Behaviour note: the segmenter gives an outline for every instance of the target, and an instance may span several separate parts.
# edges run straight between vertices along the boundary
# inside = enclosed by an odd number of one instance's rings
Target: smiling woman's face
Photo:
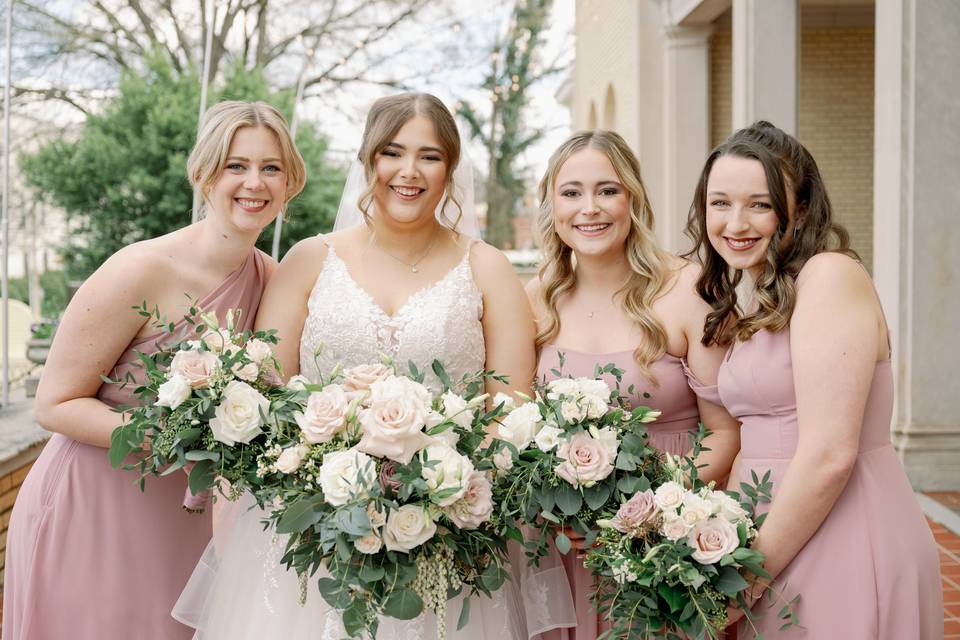
[[[404,224],[421,222],[426,216],[432,218],[444,192],[448,162],[431,121],[423,116],[415,116],[404,124],[386,147],[378,153],[375,161],[376,181],[373,195],[377,214],[384,216],[397,223]]]
[[[580,256],[599,256],[612,252],[623,252],[631,224],[630,209],[630,196],[622,184],[611,162],[603,152],[595,148],[587,147],[572,154],[564,163],[558,171],[552,196],[554,226],[561,240]]]
[[[707,182],[706,227],[710,243],[728,265],[735,269],[749,271],[755,276],[762,270],[770,241],[777,229],[780,220],[773,208],[764,168],[758,160],[733,156],[722,156],[714,162]],[[787,188],[788,218],[792,217],[795,205],[792,191]]]

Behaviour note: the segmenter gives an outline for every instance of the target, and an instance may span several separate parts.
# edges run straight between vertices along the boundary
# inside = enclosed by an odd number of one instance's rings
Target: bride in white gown
[[[347,185],[335,233],[302,241],[289,251],[270,281],[261,304],[257,327],[279,329],[278,356],[286,376],[299,373],[314,381],[338,364],[346,368],[378,362],[385,354],[405,370],[409,361],[428,373],[434,358],[443,362],[452,380],[485,367],[509,376],[510,385],[490,383],[489,393],[528,391],[535,365],[533,321],[522,286],[503,254],[477,239],[470,180],[453,179],[460,159],[460,139],[451,114],[439,100],[427,94],[404,94],[377,100],[368,115],[360,153],[359,189]],[[337,611],[328,606],[316,589],[316,576],[308,581],[306,605],[300,605],[298,577],[280,564],[285,538],[263,530],[262,513],[247,497],[232,526],[217,534],[172,614],[197,629],[196,638],[204,640],[249,639],[322,640],[346,637]],[[516,586],[509,582],[491,598],[475,595],[467,627],[456,631],[460,602],[448,602],[446,636],[452,640],[527,640],[526,625]],[[431,612],[412,621],[382,618],[377,638],[436,639],[438,623]],[[438,382],[430,372],[425,381],[436,389]]]

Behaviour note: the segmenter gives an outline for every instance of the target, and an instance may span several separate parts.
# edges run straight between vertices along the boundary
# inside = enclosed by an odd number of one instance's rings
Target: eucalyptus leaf
[[[186,460],[191,461],[209,460],[213,462],[216,462],[220,460],[220,453],[216,451],[200,450],[192,450],[185,453]]]
[[[413,591],[409,589],[401,589],[392,593],[385,602],[383,608],[383,612],[387,615],[402,620],[408,620],[416,618],[423,611],[423,603],[420,597]]]
[[[748,586],[747,582],[734,567],[727,566],[721,569],[719,577],[715,582],[716,588],[726,596],[733,597]]]
[[[288,506],[284,511],[276,526],[277,533],[284,534],[300,532],[320,521],[323,517],[324,502],[321,495],[312,495],[298,500]]]
[[[214,483],[214,463],[210,460],[201,460],[194,465],[189,474],[188,479],[188,485],[192,494],[196,495],[205,490],[209,489]]]
[[[463,599],[462,604],[461,611],[458,619],[457,630],[462,630],[467,624],[469,620],[470,606],[471,599],[467,597]]]
[[[579,492],[567,483],[561,483],[556,492],[555,496],[557,505],[563,514],[569,516],[573,516],[581,509],[583,502],[582,497]]]
[[[563,533],[559,533],[555,539],[556,548],[561,554],[565,554],[569,553],[572,547],[572,543],[570,539],[567,535]]]

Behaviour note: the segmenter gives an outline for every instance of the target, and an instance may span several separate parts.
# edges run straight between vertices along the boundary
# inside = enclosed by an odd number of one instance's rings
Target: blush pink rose
[[[210,379],[214,372],[219,366],[219,359],[217,355],[211,352],[195,350],[184,350],[175,354],[172,360],[170,369],[173,374],[180,374],[190,385],[194,389],[202,388],[208,386]]]
[[[461,529],[474,529],[490,519],[493,509],[491,484],[484,474],[478,471],[473,471],[468,479],[466,491],[463,497],[446,509],[447,516]]]
[[[614,471],[614,461],[607,447],[600,441],[594,438],[587,433],[581,432],[569,439],[561,442],[556,455],[563,460],[555,469],[557,475],[575,487],[582,486],[591,486],[609,476]]]
[[[712,518],[696,525],[689,533],[687,537],[687,543],[694,548],[693,559],[704,565],[716,563],[725,555],[731,553],[739,547],[739,540],[737,531],[734,525],[724,518]]]
[[[343,387],[348,392],[367,391],[375,382],[383,380],[392,375],[392,371],[385,365],[381,364],[364,364],[347,369],[344,373]]]
[[[649,489],[643,492],[636,493],[626,502],[622,504],[612,521],[611,526],[622,533],[634,534],[653,520],[658,512],[658,508],[654,500],[654,493]]]
[[[304,440],[312,444],[318,444],[327,442],[333,439],[337,434],[345,429],[347,422],[346,417],[350,401],[346,393],[340,385],[332,384],[319,391],[310,394],[304,411],[295,413],[294,417],[301,430]]]
[[[387,458],[407,465],[417,452],[432,443],[432,439],[423,432],[427,412],[422,402],[411,396],[392,395],[375,402],[368,408],[361,411],[359,417],[362,435],[357,449],[370,455]]]

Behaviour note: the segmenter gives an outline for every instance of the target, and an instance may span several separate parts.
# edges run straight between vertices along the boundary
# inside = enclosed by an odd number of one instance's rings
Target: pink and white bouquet
[[[490,452],[485,431],[499,412],[485,410],[484,381],[493,374],[480,371],[452,384],[438,361],[432,367],[445,389],[436,394],[423,384],[423,376],[411,365],[410,375],[398,375],[389,365],[371,364],[336,372],[316,385],[300,377],[290,381],[299,409],[284,408],[272,416],[279,424],[258,460],[258,500],[274,508],[269,520],[278,533],[290,535],[283,561],[300,575],[304,585],[319,571],[316,583],[323,598],[339,610],[348,635],[375,634],[379,615],[411,620],[428,608],[436,613],[442,638],[447,599],[458,592],[489,594],[499,588],[505,579],[506,542],[491,522],[493,511]],[[470,612],[467,597],[459,621],[464,625]]]
[[[612,364],[598,369],[596,378],[560,378],[535,386],[535,397],[517,407],[506,401],[502,404],[508,413],[499,420],[500,449],[493,460],[498,470],[494,495],[509,535],[526,545],[529,557],[535,562],[547,552],[552,536],[560,553],[567,553],[572,546],[567,527],[591,542],[596,533],[595,522],[602,512],[634,492],[643,484],[659,479],[662,465],[657,452],[648,446],[645,425],[655,420],[661,413],[647,407],[627,408],[620,397],[600,376],[604,373],[621,374]]]
[[[592,570],[597,579],[595,598],[599,613],[613,625],[606,637],[637,639],[655,637],[719,638],[727,623],[727,607],[737,601],[744,603],[743,595],[750,585],[740,572],[746,570],[758,577],[769,577],[763,568],[763,555],[749,547],[758,533],[753,514],[757,501],[769,499],[769,478],[758,479],[749,499],[741,504],[737,495],[702,486],[692,489],[684,486],[696,472],[688,458],[686,463],[692,473],[684,473],[680,460],[667,455],[665,466],[671,478],[657,486],[644,484],[620,504],[613,516],[596,521],[601,532],[594,545],[586,550],[585,565]],[[796,619],[788,605],[780,614],[788,626]]]
[[[272,399],[276,399],[278,380],[272,346],[277,341],[273,332],[241,333],[236,328],[240,310],[227,311],[225,325],[221,326],[216,315],[192,308],[187,316],[186,336],[172,336],[158,352],[138,355],[145,370],[145,379],[134,391],[141,401],[140,406],[129,408],[129,420],[113,431],[109,456],[114,467],[137,468],[141,471],[141,487],[147,475],[164,475],[189,470],[189,488],[183,504],[186,509],[202,511],[212,491],[225,479],[236,493],[244,490],[254,478],[255,460],[266,439]],[[141,314],[152,315],[142,307]]]

